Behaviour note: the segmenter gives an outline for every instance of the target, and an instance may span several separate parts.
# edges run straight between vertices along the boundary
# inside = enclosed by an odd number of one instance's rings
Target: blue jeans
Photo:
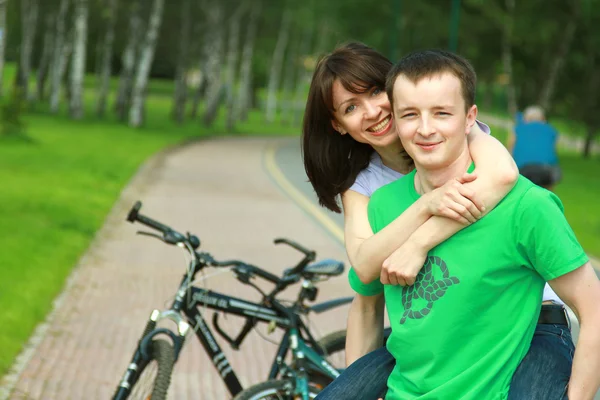
[[[538,324],[528,352],[513,375],[508,400],[567,400],[566,389],[570,376],[574,350],[574,346],[568,326],[556,325]],[[336,380],[329,385],[317,396],[315,400],[376,400],[384,396],[387,389],[387,380],[395,365],[395,360],[384,346],[364,356],[350,365]]]

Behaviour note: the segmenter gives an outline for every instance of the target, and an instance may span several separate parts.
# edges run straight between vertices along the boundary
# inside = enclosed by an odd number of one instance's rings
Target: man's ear
[[[338,122],[332,119],[331,121],[333,129],[343,135],[347,133],[347,131],[346,131],[340,126]]]
[[[466,134],[470,133],[472,128],[476,122],[477,117],[478,113],[478,109],[476,105],[474,105],[468,110],[466,118]]]

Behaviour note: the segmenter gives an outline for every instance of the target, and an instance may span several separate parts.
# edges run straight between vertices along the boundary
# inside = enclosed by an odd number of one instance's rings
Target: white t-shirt
[[[364,195],[370,198],[373,193],[379,188],[398,179],[404,175],[384,165],[381,158],[377,152],[373,152],[369,165],[359,173],[354,183],[349,189]],[[546,282],[544,289],[543,296],[543,301],[552,301],[558,304],[565,304]],[[481,130],[489,134],[491,129],[484,123],[477,121]]]

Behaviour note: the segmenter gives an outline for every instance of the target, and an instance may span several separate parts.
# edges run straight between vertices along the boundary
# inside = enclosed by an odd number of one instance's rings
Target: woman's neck
[[[413,167],[411,162],[407,158],[405,151],[400,141],[397,142],[384,147],[374,147],[375,151],[379,154],[384,165],[400,173],[405,174],[411,171]]]

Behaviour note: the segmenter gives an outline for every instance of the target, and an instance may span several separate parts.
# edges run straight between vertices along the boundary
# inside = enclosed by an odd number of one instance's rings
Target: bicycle
[[[137,345],[130,363],[113,396],[113,400],[122,400],[134,398],[161,400],[166,398],[173,368],[181,351],[188,333],[194,332],[219,373],[230,394],[234,396],[243,391],[236,374],[199,309],[201,307],[216,310],[212,322],[217,333],[236,350],[259,321],[269,324],[269,331],[278,328],[285,330],[270,369],[267,380],[289,375],[289,368],[284,361],[291,348],[296,354],[302,350],[312,358],[319,357],[320,364],[310,364],[301,378],[311,382],[312,387],[323,387],[340,374],[340,370],[327,361],[325,357],[341,352],[345,346],[345,330],[332,333],[317,341],[300,316],[313,312],[320,313],[351,302],[353,297],[339,298],[311,306],[304,304],[317,298],[318,289],[313,283],[341,274],[344,269],[343,263],[335,260],[324,260],[314,263],[317,254],[290,240],[281,238],[275,239],[275,244],[286,244],[304,254],[303,259],[295,266],[285,271],[280,277],[253,265],[237,260],[217,261],[208,253],[195,251],[201,246],[198,237],[189,233],[184,235],[167,226],[139,213],[142,205],[138,200],[128,214],[127,220],[132,223],[138,222],[161,233],[141,231],[136,233],[157,238],[168,244],[178,246],[186,250],[191,257],[187,270],[179,286],[174,300],[167,310],[153,310]],[[198,287],[193,284],[195,275],[207,267],[230,267],[240,282],[253,287],[261,293],[263,299],[259,304]],[[218,312],[246,317],[246,321],[238,335],[233,339],[218,324]],[[302,281],[298,297],[292,306],[285,306],[275,296],[291,285]],[[251,281],[256,276],[276,285],[270,293],[265,293]],[[176,330],[156,326],[160,320],[170,320],[176,324]]]

